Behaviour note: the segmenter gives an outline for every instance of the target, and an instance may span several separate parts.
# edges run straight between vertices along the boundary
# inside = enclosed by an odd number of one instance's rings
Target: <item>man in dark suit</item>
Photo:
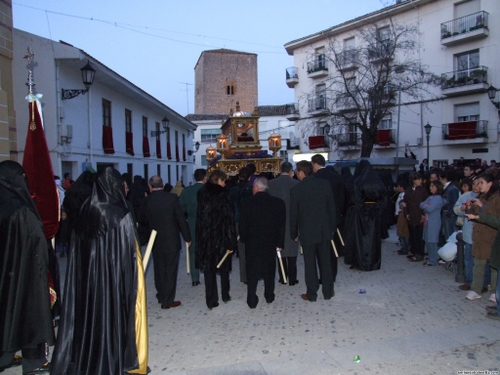
[[[312,163],[305,161],[297,162],[296,174],[301,183],[292,188],[290,192],[290,234],[292,239],[300,242],[303,249],[305,268],[305,278],[307,290],[307,294],[302,294],[302,298],[311,302],[316,301],[319,284],[316,266],[316,254],[318,255],[322,278],[322,291],[325,301],[334,296],[333,278],[331,266],[331,256],[334,256],[330,242],[336,230],[336,209],[333,195],[329,185],[326,181],[312,177],[313,171]]]
[[[336,223],[341,231],[343,228],[343,220],[340,207],[343,207],[345,200],[345,189],[344,182],[340,174],[335,171],[332,167],[325,167],[326,161],[322,154],[316,154],[312,156],[311,161],[313,168],[313,177],[323,179],[328,181],[333,194],[336,209]],[[335,283],[338,265],[336,256],[331,257],[331,263],[333,276],[333,280]],[[344,250],[339,237],[334,235],[334,239],[336,247],[342,256]]]
[[[160,176],[152,176],[149,181],[149,186],[151,194],[146,198],[141,206],[141,222],[148,224],[151,230],[156,230],[157,234],[153,249],[155,286],[157,291],[157,297],[162,309],[167,309],[180,306],[181,302],[175,300],[176,287],[181,244],[179,231],[189,246],[191,243],[191,236],[187,222],[179,202],[177,195],[163,191],[163,182]]]
[[[247,283],[247,303],[250,308],[255,308],[259,300],[256,294],[257,283],[260,278],[264,278],[264,284],[265,288],[264,295],[267,303],[273,303],[275,296],[274,291],[276,263],[276,252],[281,250],[284,245],[286,212],[284,200],[272,196],[267,193],[268,183],[266,177],[257,177],[253,186],[253,195],[241,201],[241,207],[239,227],[240,239],[245,245],[245,252]]]
[[[281,174],[279,177],[268,182],[269,190],[268,189],[270,195],[280,198],[285,202],[286,212],[286,217],[285,240],[284,247],[281,251],[281,254],[284,266],[286,276],[290,286],[292,286],[298,283],[297,276],[297,267],[298,243],[290,238],[289,211],[290,213],[290,189],[301,182],[293,178],[293,167],[291,163],[286,161],[281,164]],[[284,284],[284,281],[281,272],[279,272],[279,282]]]
[[[192,237],[192,243],[189,249],[189,254],[190,270],[192,282],[192,286],[196,286],[200,284],[199,278],[200,274],[199,269],[196,268],[195,262],[196,236],[195,232],[196,228],[196,221],[198,205],[197,195],[199,190],[202,188],[207,178],[206,173],[207,175],[206,169],[195,169],[194,176],[196,183],[183,189],[183,190],[180,196],[180,203],[183,210],[186,214],[188,222],[190,233]]]

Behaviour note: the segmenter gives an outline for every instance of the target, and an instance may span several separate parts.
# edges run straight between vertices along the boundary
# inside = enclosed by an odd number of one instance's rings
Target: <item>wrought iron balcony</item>
[[[476,121],[459,122],[444,124],[442,126],[442,139],[446,141],[452,141],[453,144],[460,143],[482,143],[487,142],[488,134],[488,121],[484,120],[480,120]]]
[[[286,104],[286,118],[291,121],[296,120],[300,118],[299,104],[297,103],[289,103],[291,104]]]
[[[358,64],[357,53],[355,50],[346,50],[336,55],[337,62],[337,65],[340,71],[346,71],[356,69],[358,68]]]
[[[308,98],[308,112],[314,114],[321,114],[328,113],[329,111],[328,105],[328,101],[326,97],[326,95],[315,95]]]
[[[328,74],[328,68],[326,62],[326,58],[324,54],[322,54],[317,56],[314,60],[307,63],[307,70],[308,76],[313,78],[323,76]]]
[[[311,136],[308,138],[309,144],[309,149],[328,148],[328,145],[327,140],[326,140],[324,135],[321,135],[317,136]]]
[[[337,144],[340,147],[353,146],[357,146],[358,144],[358,138],[359,136],[357,132],[342,132],[335,135]]]
[[[389,39],[379,43],[375,46],[369,47],[368,52],[368,58],[373,62],[386,61],[394,59],[395,47],[395,42]]]
[[[441,79],[441,88],[446,96],[454,96],[476,92],[486,92],[488,85],[488,67],[484,66],[478,66],[478,67],[465,70],[458,70],[442,74]]]
[[[296,67],[290,67],[286,69],[286,83],[289,88],[293,88],[299,81],[298,72],[298,68]]]
[[[489,35],[488,20],[489,13],[481,11],[469,15],[441,23],[441,44],[446,45],[452,45],[471,40],[484,38]]]

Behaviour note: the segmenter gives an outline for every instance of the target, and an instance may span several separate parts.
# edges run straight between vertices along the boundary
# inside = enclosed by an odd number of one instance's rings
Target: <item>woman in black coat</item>
[[[228,256],[218,270],[217,265],[228,251],[233,252],[237,247],[237,239],[234,212],[234,206],[225,188],[226,174],[219,170],[215,170],[210,175],[206,184],[198,191],[198,208],[196,226],[196,239],[197,243],[196,256],[196,267],[204,270],[206,297],[207,307],[211,309],[218,306],[218,292],[215,272],[220,271],[222,300],[226,303],[231,300],[230,294],[229,274],[231,270],[232,256]]]

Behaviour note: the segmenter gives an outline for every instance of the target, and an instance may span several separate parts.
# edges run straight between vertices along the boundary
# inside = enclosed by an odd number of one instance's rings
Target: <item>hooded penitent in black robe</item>
[[[351,197],[352,206],[348,215],[349,223],[346,219],[346,227],[351,229],[346,241],[346,248],[345,263],[350,264],[352,268],[368,271],[376,270],[380,269],[381,263],[381,216],[385,208],[387,196],[385,186],[379,178],[370,163],[366,160],[362,160],[357,166],[355,176],[353,194]]]
[[[132,217],[125,203],[123,181],[118,171],[108,167],[101,172],[93,188],[92,195],[83,205],[79,213],[71,240],[63,299],[61,319],[57,344],[53,355],[51,375],[122,375],[125,371],[138,368],[141,363],[141,348],[136,341],[141,332],[136,333],[137,305],[139,299],[143,298],[140,286],[143,274]]]
[[[0,163],[0,319],[0,354],[15,352],[26,347],[33,347],[46,343],[53,345],[54,339],[50,301],[48,274],[49,264],[47,246],[42,226],[42,222],[31,198],[25,173],[20,164],[12,161],[5,161]]]

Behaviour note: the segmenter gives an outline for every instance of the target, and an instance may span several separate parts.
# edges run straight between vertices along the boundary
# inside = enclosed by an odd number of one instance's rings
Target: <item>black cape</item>
[[[385,209],[387,196],[385,186],[379,178],[370,163],[366,160],[363,160],[357,165],[351,198],[351,206],[346,218],[346,228],[350,228],[346,241],[345,254],[345,263],[351,265],[351,268],[367,271],[378,270],[381,266],[381,221],[382,213]]]
[[[114,375],[138,367],[138,361],[135,337],[135,309],[137,286],[136,236],[132,217],[125,203],[123,183],[121,176],[116,170],[108,167],[98,177],[91,196],[83,205],[77,217],[77,224],[72,234],[63,299],[62,312],[57,344],[53,355],[51,375]]]
[[[198,209],[196,225],[196,240],[197,244],[196,253],[196,267],[200,269],[208,270],[212,272],[216,270],[216,266],[225,254],[227,250],[237,250],[237,240],[235,219],[234,206],[226,190],[217,184],[207,182],[198,192]],[[231,271],[231,254],[221,266],[220,270],[225,271]]]
[[[15,352],[25,347],[47,343],[51,345],[55,342],[52,324],[48,276],[49,261],[46,240],[43,232],[42,223],[30,194],[24,170],[18,163],[11,161],[0,162],[0,256],[2,260],[0,264],[0,352]]]

